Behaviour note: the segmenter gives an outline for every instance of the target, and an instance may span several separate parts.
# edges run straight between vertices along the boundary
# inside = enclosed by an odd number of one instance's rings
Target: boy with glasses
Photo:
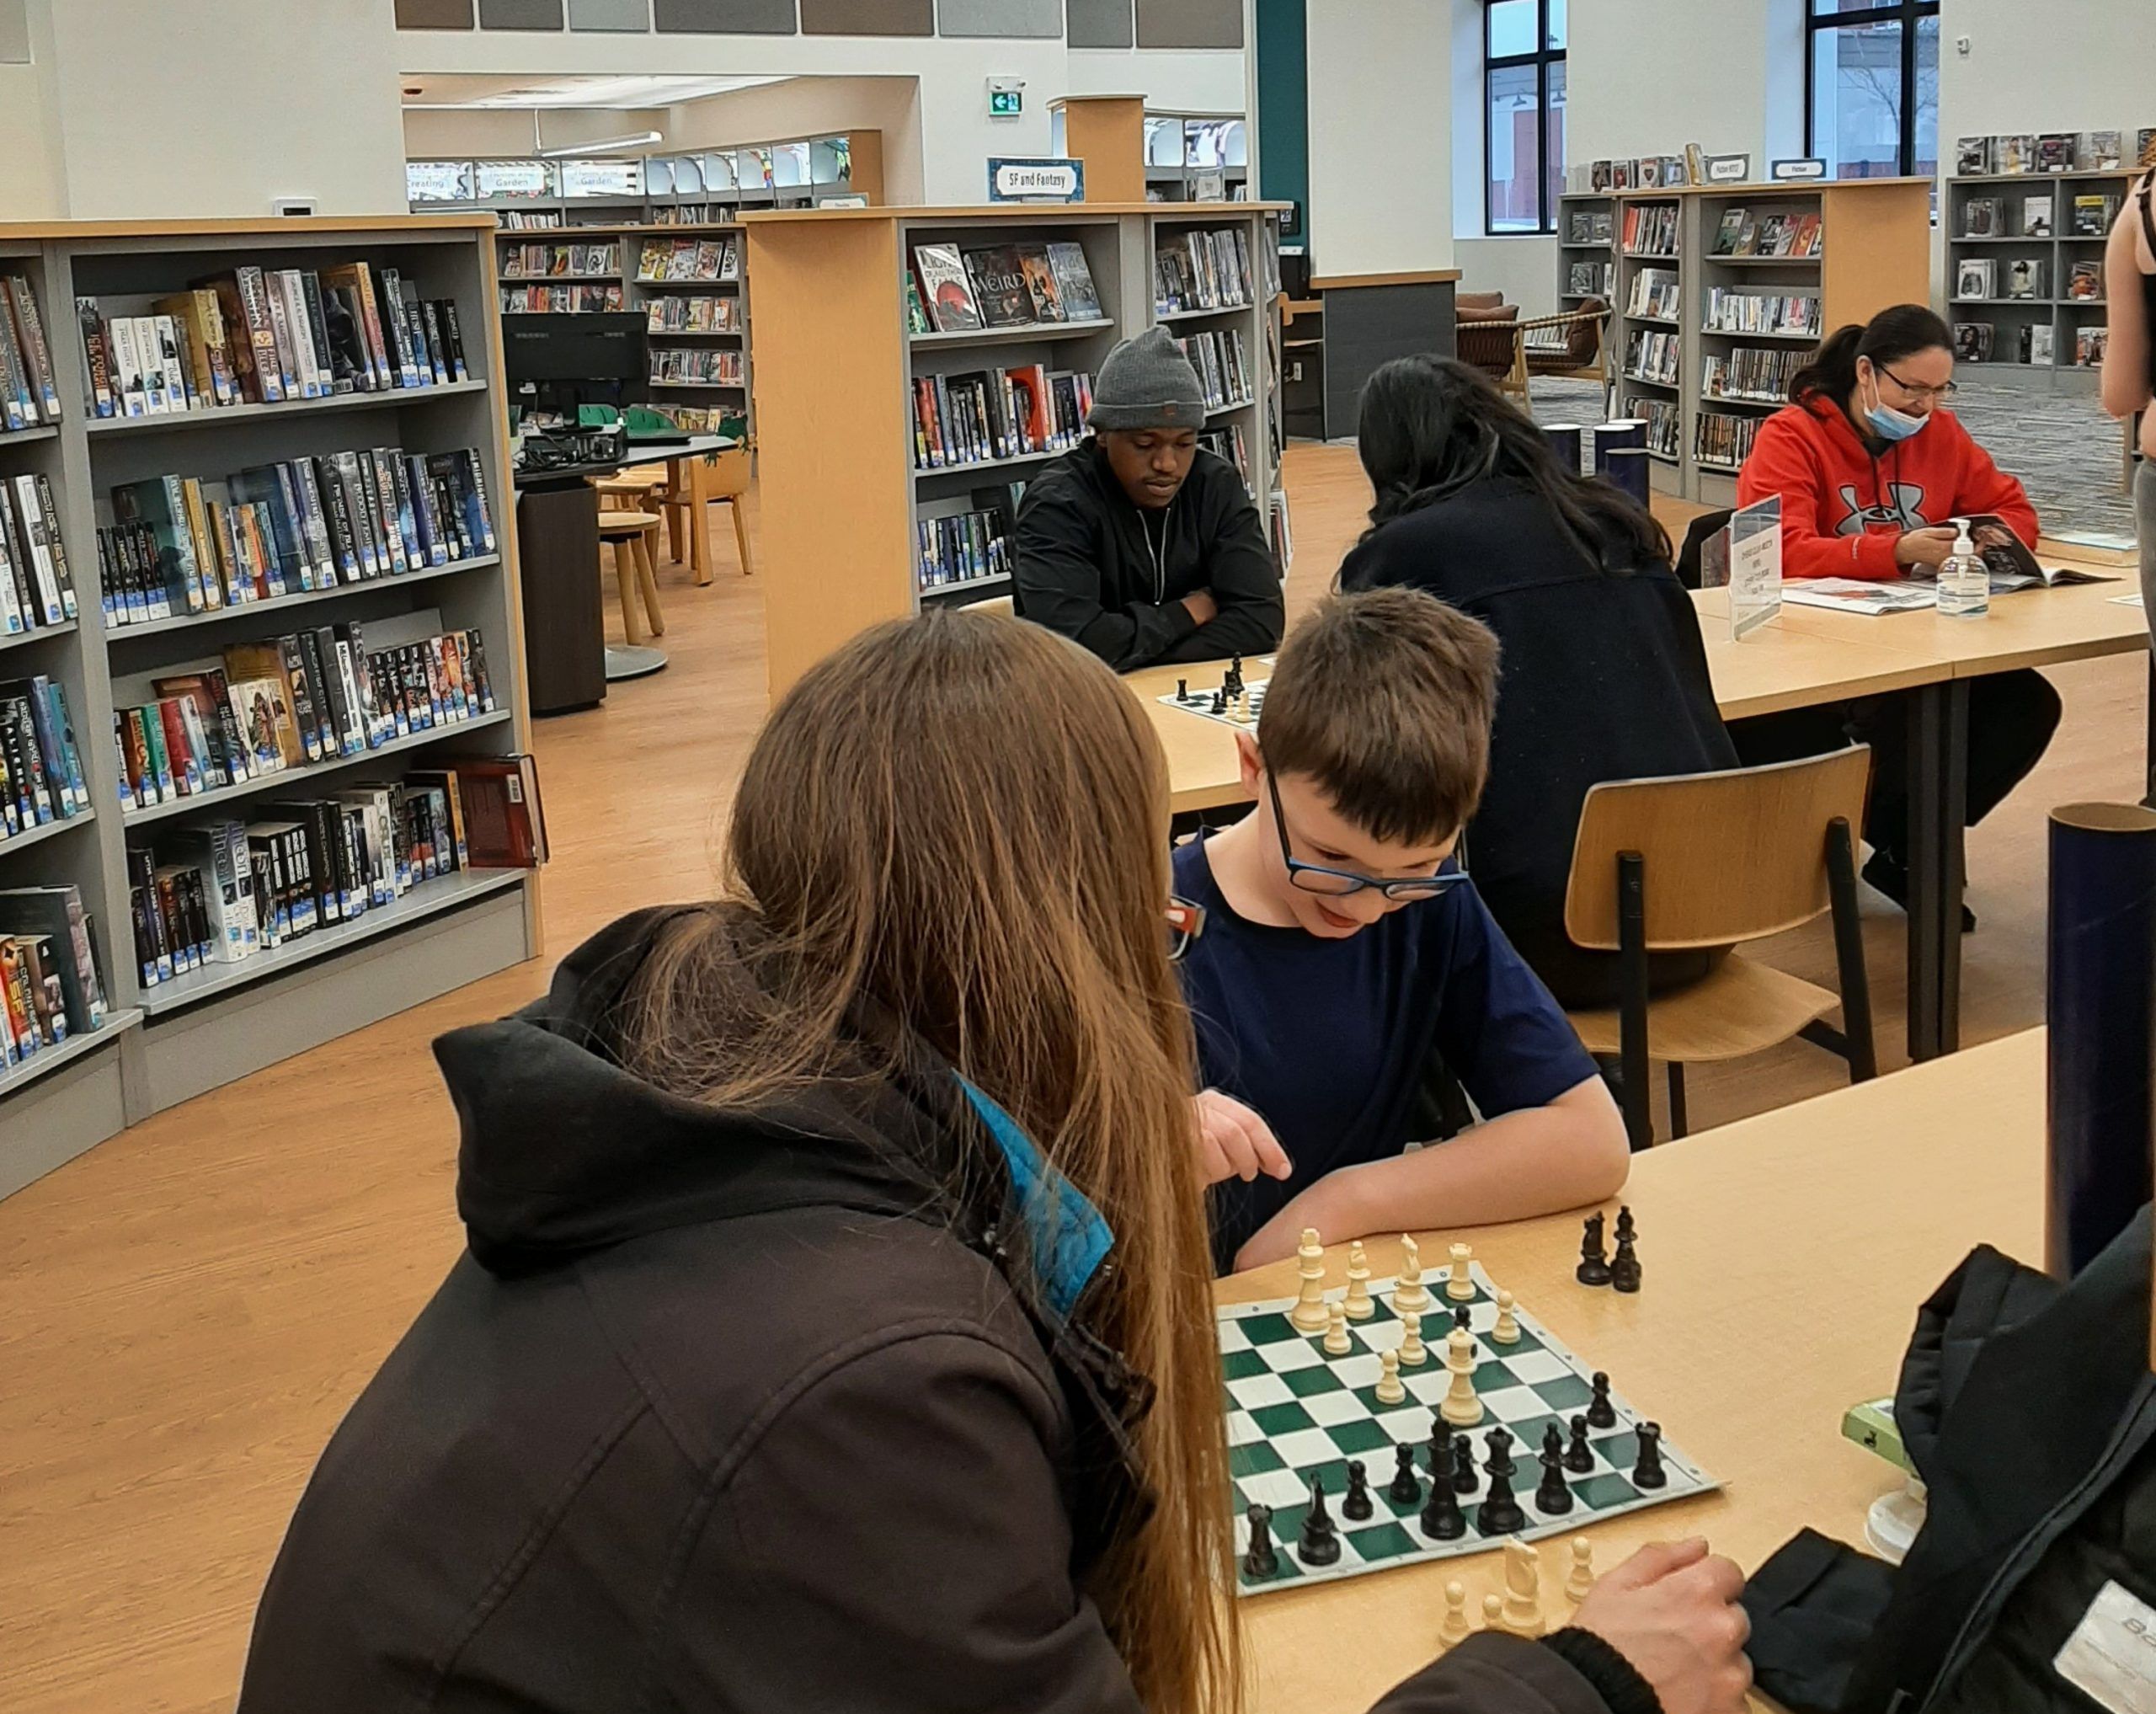
[[[1243,775],[1257,806],[1247,819],[1177,852],[1175,891],[1204,910],[1204,935],[1187,946],[1181,967],[1209,1092],[1200,1099],[1203,1158],[1214,1180],[1214,1261],[1240,1269],[1291,1255],[1304,1226],[1334,1243],[1360,1236],[1518,1219],[1604,1199],[1623,1183],[1629,1157],[1619,1111],[1561,1012],[1495,924],[1454,857],[1485,781],[1498,677],[1497,641],[1483,626],[1414,589],[1392,588],[1331,598],[1299,626],[1278,658],[1257,734],[1237,733]],[[1434,1140],[1417,1125],[1418,1097],[1437,1058],[1457,1078],[1483,1121],[1444,1145],[1405,1152],[1407,1144]]]

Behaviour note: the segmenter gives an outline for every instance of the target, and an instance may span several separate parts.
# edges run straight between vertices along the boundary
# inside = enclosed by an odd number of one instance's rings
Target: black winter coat
[[[1085,1588],[1108,1530],[1148,1499],[1129,1432],[1150,1394],[1114,1354],[1052,1306],[1071,1282],[1017,1277],[1005,1231],[1017,1206],[994,1123],[927,1049],[908,1045],[906,1073],[878,1087],[836,1084],[760,1111],[720,1111],[670,1097],[625,1073],[615,1056],[621,999],[675,911],[651,910],[616,922],[563,961],[548,995],[507,1020],[449,1033],[435,1047],[463,1127],[457,1193],[470,1247],[338,1428],[296,1510],[258,1611],[238,1714],[718,1714],[871,1710],[931,1714],[1139,1714],[1129,1678]],[[1569,1631],[1545,1644],[1480,1637],[1389,1697],[1385,1714],[1629,1714],[1645,1687],[1598,1641]]]
[[[1015,537],[1014,602],[1019,615],[1073,638],[1119,672],[1164,662],[1201,661],[1265,654],[1278,646],[1285,622],[1281,570],[1273,555],[1260,513],[1233,465],[1200,450],[1184,486],[1165,511],[1144,513],[1126,496],[1097,439],[1090,438],[1044,467],[1021,502]],[[1219,606],[1217,617],[1199,627],[1181,598],[1209,589]]]

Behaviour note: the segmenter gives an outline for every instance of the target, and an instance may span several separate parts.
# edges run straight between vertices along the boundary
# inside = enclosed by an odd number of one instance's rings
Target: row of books
[[[1683,154],[1622,158],[1600,158],[1566,168],[1566,187],[1570,193],[1592,193],[1639,188],[1678,187],[1706,183],[1704,152],[1700,144],[1688,144]]]
[[[401,738],[467,722],[496,710],[483,642],[477,629],[450,632],[379,649],[368,649],[358,621],[229,646],[222,653],[222,666],[158,677],[152,682],[154,702],[115,709],[122,809],[132,811],[200,796],[270,775],[366,753]]]
[[[1710,286],[1707,288],[1704,331],[1724,333],[1764,333],[1818,334],[1822,332],[1818,297],[1812,294],[1762,294]]]
[[[1961,202],[1961,237],[1967,238],[2022,238],[2049,240],[2053,235],[2057,211],[2052,191],[2022,198],[2017,230],[2009,230],[2007,200],[1997,196],[1972,196]],[[2068,212],[2068,234],[2080,238],[2106,237],[2123,201],[2117,193],[2093,192],[2074,195]]]
[[[1956,174],[1972,175],[2105,171],[2116,170],[2133,163],[2125,154],[2123,132],[2114,130],[2073,133],[2010,134],[1963,136],[1956,142]],[[2156,127],[2139,131],[2135,160],[2156,140]]]
[[[1176,341],[1197,372],[1209,407],[1217,408],[1250,403],[1255,398],[1241,332],[1233,328],[1201,332]]]
[[[1678,318],[1680,308],[1679,277],[1676,271],[1655,268],[1641,268],[1634,276],[1627,314],[1669,321]]]
[[[625,307],[624,287],[619,284],[575,284],[503,287],[499,293],[502,313],[603,313],[621,312]]]
[[[1576,296],[1598,296],[1608,301],[1614,296],[1615,264],[1609,262],[1573,262],[1568,265],[1567,283],[1568,294]]]
[[[61,414],[50,345],[32,286],[24,275],[0,274],[0,430],[18,430],[58,422]]]
[[[914,384],[915,424],[914,462],[915,469],[942,469],[998,459],[1063,451],[1079,443],[1092,401],[1092,376],[1086,372],[1048,371],[1038,364],[915,378]]]
[[[1681,457],[1681,414],[1678,406],[1671,401],[1634,396],[1626,400],[1627,414],[1646,423],[1646,447],[1651,452],[1674,460]]]
[[[649,223],[659,226],[695,226],[731,223],[738,221],[741,211],[739,204],[732,203],[691,204],[660,204],[652,209]]]
[[[1823,222],[1821,214],[1771,213],[1756,217],[1748,208],[1732,206],[1723,211],[1710,254],[1716,256],[1810,259],[1822,255]]]
[[[1156,242],[1155,273],[1156,313],[1169,314],[1189,311],[1209,311],[1246,307],[1256,302],[1257,287],[1246,230],[1237,227],[1193,231]]]
[[[40,675],[0,682],[0,850],[7,840],[86,813],[92,809],[85,767],[64,687],[47,676]]]
[[[953,333],[1099,320],[1103,312],[1083,248],[1075,241],[1006,244],[965,249],[955,244],[917,244],[913,250],[913,270],[905,282],[910,333]]]
[[[1199,447],[1232,464],[1242,478],[1246,488],[1251,485],[1251,467],[1248,451],[1248,440],[1244,426],[1239,421],[1201,433],[1197,438]]]
[[[531,211],[503,210],[496,212],[497,227],[505,231],[543,230],[560,228],[565,226],[564,216],[562,211]]]
[[[77,299],[89,410],[100,418],[136,417],[446,384],[471,378],[454,301],[420,299],[416,285],[392,270],[355,261],[312,271],[244,266],[149,303],[147,313],[108,315],[95,298]]]
[[[1625,254],[1635,256],[1674,257],[1678,254],[1678,206],[1673,203],[1635,204],[1625,207],[1622,232],[1622,248]]]
[[[106,986],[96,950],[94,923],[83,909],[79,890],[72,884],[0,889],[0,1065],[19,1065],[72,1037],[85,1036],[103,1026],[109,1009]]]
[[[476,448],[423,455],[387,446],[244,468],[221,480],[165,475],[116,487],[110,495],[111,523],[99,531],[99,573],[107,626],[115,628],[403,574],[491,554],[498,550],[483,472]]]
[[[1763,418],[1704,412],[1696,419],[1693,453],[1697,461],[1704,465],[1733,470],[1741,467],[1751,449]]]
[[[2055,329],[2048,323],[2025,323],[2014,329],[2011,350],[1999,349],[1997,330],[1991,323],[1956,321],[1952,327],[1956,358],[1963,361],[2012,363],[2049,366],[2054,365],[2059,348]],[[2107,329],[2100,326],[2073,329],[2073,366],[2100,366],[2107,343]]]
[[[1709,353],[1705,355],[1702,371],[1702,389],[1708,396],[1747,399],[1753,402],[1780,403],[1787,398],[1789,385],[1795,375],[1810,360],[1811,353],[1798,346],[1774,350],[1739,347],[1726,354]]]
[[[647,306],[647,328],[651,333],[737,333],[741,331],[740,299],[733,296],[707,297],[670,296],[651,299]]]
[[[637,279],[643,282],[692,281],[732,281],[739,279],[739,255],[736,242],[732,237],[716,239],[647,239],[641,248]]]
[[[738,436],[745,432],[745,417],[740,406],[705,406],[656,403],[640,408],[661,419],[685,434],[725,434]]]
[[[696,348],[670,347],[653,350],[649,354],[649,379],[654,382],[695,383],[738,387],[744,384],[743,354],[739,348]]]
[[[237,964],[322,929],[356,921],[440,878],[476,868],[534,867],[543,853],[543,825],[531,757],[451,758],[445,767],[408,773],[398,780],[361,782],[328,797],[263,804],[255,820],[224,820],[160,835],[152,844],[129,847],[127,866],[136,958],[142,989],[149,990],[210,964]]]
[[[2042,300],[2047,296],[2048,264],[2043,259],[2015,258],[2006,261],[2003,274],[2004,289],[2002,293],[2000,258],[1963,256],[1957,260],[1954,296],[1959,300]]]
[[[616,275],[620,273],[620,245],[615,241],[577,243],[525,243],[503,248],[500,256],[499,275],[504,280]]]
[[[1680,334],[1636,328],[1629,334],[1624,369],[1631,378],[1673,386],[1678,383],[1682,339]]]
[[[77,617],[77,600],[60,528],[58,509],[50,478],[40,473],[0,479],[0,634],[11,635],[64,625]]]
[[[1566,243],[1575,245],[1593,244],[1606,245],[1613,240],[1614,213],[1608,209],[1596,210],[1577,209],[1568,211]]]
[[[917,519],[917,584],[922,591],[1005,576],[1011,573],[1011,510],[999,494],[976,494],[963,504],[971,510],[955,510],[939,515],[923,515]],[[1023,490],[1014,484],[1013,494]]]

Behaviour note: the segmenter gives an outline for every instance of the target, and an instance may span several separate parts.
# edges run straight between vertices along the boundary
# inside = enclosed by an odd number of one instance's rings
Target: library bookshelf
[[[1956,332],[1957,371],[1994,384],[2028,391],[2092,393],[2099,385],[2100,361],[2093,352],[2084,355],[2082,334],[2107,327],[2102,264],[2111,222],[2137,170],[2123,168],[1951,176],[1945,185],[1947,318]],[[2094,275],[2094,296],[2072,296],[2077,264]],[[1966,264],[1988,278],[1979,294],[1963,292]],[[2021,267],[2028,270],[2017,294],[2014,277]]]
[[[8,640],[0,652],[0,678],[44,674],[64,686],[88,785],[91,811],[0,842],[0,887],[71,884],[79,890],[108,996],[107,1022],[0,1075],[0,1195],[17,1188],[125,1127],[206,1090],[538,953],[542,945],[536,873],[522,870],[471,870],[418,884],[398,901],[242,960],[146,987],[139,977],[129,903],[127,850],[203,820],[250,814],[248,806],[432,765],[447,755],[509,755],[530,749],[504,407],[491,216],[0,225],[0,271],[28,277],[46,328],[62,420],[37,435],[0,435],[0,476],[40,475],[51,483],[78,597],[77,622]],[[107,627],[99,597],[97,534],[113,487],[157,475],[215,478],[252,465],[389,444],[415,452],[477,449],[498,551],[439,568],[152,624]],[[462,330],[470,382],[130,419],[98,418],[85,408],[84,355],[72,312],[78,296],[125,308],[238,265],[312,270],[351,260],[398,270],[426,298],[453,300]],[[482,631],[498,711],[371,750],[143,809],[122,808],[113,711],[146,699],[151,678],[213,663],[224,644],[355,620],[376,648],[473,626]]]
[[[1030,479],[1055,452],[939,468],[915,468],[915,382],[1008,364],[1095,373],[1115,344],[1161,323],[1180,337],[1202,332],[1235,332],[1247,358],[1248,398],[1213,412],[1207,430],[1240,430],[1247,486],[1280,530],[1279,305],[1277,222],[1285,205],[1235,202],[825,211],[748,215],[749,267],[763,302],[755,332],[760,361],[789,381],[761,399],[758,432],[769,679],[776,697],[814,662],[870,624],[917,612],[923,601],[964,601],[1010,594],[1008,575],[922,589],[918,526],[958,502],[1011,507],[1011,484]],[[1074,242],[1082,248],[1102,313],[1081,322],[946,334],[909,332],[905,284],[916,245],[954,244],[965,248]],[[1155,252],[1191,233],[1241,232],[1252,259],[1251,302],[1163,313],[1155,298]]]
[[[1734,389],[1727,378],[1750,366],[1773,370],[1786,354],[1809,350],[1825,332],[1900,302],[1929,302],[1930,179],[1908,178],[1737,185],[1686,185],[1567,195],[1560,200],[1560,297],[1571,307],[1573,266],[1590,265],[1614,280],[1612,387],[1616,411],[1649,422],[1650,479],[1655,490],[1709,505],[1733,505],[1740,457],[1729,457],[1785,399],[1766,387]],[[1725,216],[1737,210],[1760,220],[1818,218],[1819,253],[1807,257],[1716,254]],[[1806,330],[1795,334],[1758,323],[1758,299],[1808,299]],[[1637,209],[1660,217],[1659,242],[1627,247],[1627,214]],[[1595,216],[1608,214],[1608,243],[1594,242]],[[1575,219],[1589,221],[1588,235],[1572,242]]]

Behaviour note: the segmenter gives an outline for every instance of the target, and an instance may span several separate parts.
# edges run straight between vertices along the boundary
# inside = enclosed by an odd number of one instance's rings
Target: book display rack
[[[1612,409],[1647,423],[1650,478],[1654,489],[1711,506],[1734,505],[1736,475],[1759,422],[1785,403],[1788,376],[1826,332],[1897,302],[1929,301],[1930,180],[1896,179],[1806,184],[1683,185],[1566,195],[1560,201],[1560,291],[1567,307],[1600,291],[1574,290],[1605,279],[1614,286]]]
[[[260,824],[302,807],[278,800],[351,801],[418,771],[528,753],[511,489],[504,438],[492,217],[473,216],[0,225],[0,275],[22,280],[38,305],[55,408],[36,426],[0,434],[0,481],[51,496],[44,521],[64,549],[75,611],[63,623],[0,628],[0,679],[56,686],[72,728],[61,746],[71,766],[48,777],[55,796],[78,769],[74,813],[31,821],[0,841],[0,895],[25,889],[73,889],[104,999],[101,1022],[0,1069],[0,1195],[158,1110],[537,953],[541,942],[536,870],[451,868],[272,948],[151,980],[141,964],[134,909],[149,862],[178,862],[192,840],[215,852],[220,824]],[[189,377],[179,407],[155,414],[98,414],[96,392],[111,384],[103,333],[173,299],[216,302],[198,282],[286,278],[323,290],[359,264],[403,282],[427,307],[430,330],[454,311],[464,367],[373,378],[270,402],[218,403]],[[174,707],[173,679],[216,671],[293,633],[318,630],[377,659],[418,664],[430,638],[479,639],[492,703],[463,697],[429,726],[382,724],[302,762],[275,761],[242,779],[209,774],[142,801],[125,741],[129,711]],[[220,495],[221,565],[269,568],[301,556],[284,510],[256,486],[306,464],[323,469],[367,450],[385,531],[409,495],[411,560],[398,569],[201,605],[182,597],[187,529],[135,510],[135,497],[167,491]],[[120,569],[104,558],[122,536],[151,545],[165,540],[141,582],[173,589],[169,613],[127,613]],[[337,718],[359,724],[358,703],[339,700]],[[430,558],[430,525],[454,536]],[[339,698],[331,665],[315,686]]]
[[[1993,384],[2031,390],[2093,392],[2098,386],[2106,320],[2103,261],[2111,226],[2136,174],[2132,169],[2097,169],[1955,175],[1945,183],[1947,318],[1954,329],[1958,368]]]
[[[1284,555],[1287,506],[1278,486],[1280,334],[1276,205],[1245,202],[841,211],[749,216],[749,265],[762,299],[755,339],[762,361],[782,366],[791,384],[763,400],[758,424],[770,684],[776,694],[812,663],[870,623],[915,612],[923,600],[969,601],[1010,593],[1005,540],[1023,482],[1080,437],[1092,376],[1117,342],[1162,323],[1184,341],[1214,403],[1200,440],[1240,466]]]

